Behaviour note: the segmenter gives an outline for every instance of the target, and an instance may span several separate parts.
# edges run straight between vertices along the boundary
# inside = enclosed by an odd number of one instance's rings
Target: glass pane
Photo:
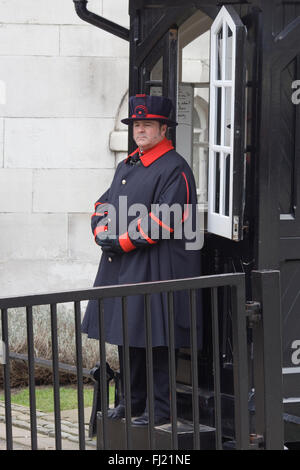
[[[208,16],[198,9],[193,15],[188,17],[179,27],[179,65],[178,69],[179,82],[199,83],[200,82],[209,82],[210,76],[210,72],[209,68],[210,64],[210,41],[211,37],[210,30],[210,21]],[[216,74],[216,67],[213,73],[215,79]]]
[[[200,174],[199,170],[200,158],[199,159],[200,148],[199,144],[200,140],[200,135],[199,128],[197,132],[195,128],[194,127],[193,140],[193,171],[195,179],[196,184],[196,188],[199,189],[199,174]]]
[[[193,124],[193,164],[192,166],[196,182],[198,198],[198,202],[201,206],[203,210],[207,210],[207,183],[208,157],[207,153],[208,147],[208,110],[209,106],[208,103],[209,97],[208,88],[194,88],[194,101]]]
[[[207,189],[208,177],[208,148],[203,147],[199,149],[199,192],[198,203],[201,204],[207,211],[208,195]]]
[[[224,214],[225,216],[229,216],[229,212],[230,192],[230,154],[225,155],[225,166],[224,164],[225,172],[224,191],[225,195],[224,202]]]
[[[214,211],[215,213],[219,213],[220,211],[220,163],[221,165],[220,157],[220,153],[218,152],[216,153],[215,154],[215,198]]]
[[[162,83],[162,78],[163,62],[162,57],[161,57],[151,70],[150,76],[150,80],[153,81],[157,81]],[[162,94],[162,86],[157,84],[157,85],[152,84],[150,87],[150,95],[155,96],[161,96]]]
[[[232,124],[232,112],[231,114],[232,106],[231,100],[232,96],[232,88],[230,87],[226,87],[225,90],[225,110],[224,131],[224,145],[226,146],[230,146],[231,144]]]
[[[182,60],[181,67],[179,67],[179,76],[181,75],[180,81],[185,82],[194,83],[209,82],[209,70],[210,38],[210,32],[206,31],[205,33],[197,37],[182,48]],[[181,36],[181,41],[184,41],[184,37]]]
[[[233,35],[232,31],[228,25],[226,27],[227,36],[226,34],[226,50],[225,71],[225,79],[228,80],[232,80],[232,66],[233,46]]]
[[[150,79],[153,80],[162,80],[163,62],[162,56],[152,69],[150,76]]]
[[[220,87],[216,87],[216,127],[215,144],[217,145],[221,145],[221,131],[222,111],[222,88]]]
[[[223,78],[222,70],[222,66],[223,46],[223,30],[222,26],[220,30],[218,33],[216,38],[217,40],[217,72],[216,76],[217,80],[222,80]]]

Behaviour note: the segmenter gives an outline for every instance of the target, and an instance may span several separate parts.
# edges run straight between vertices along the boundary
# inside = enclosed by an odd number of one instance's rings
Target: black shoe
[[[108,419],[118,420],[121,419],[125,418],[125,405],[121,404],[119,404],[116,408],[110,409],[108,410],[107,415]],[[140,416],[143,412],[144,408],[143,409],[133,406],[132,405],[131,412],[132,417],[136,416]]]
[[[111,419],[116,420],[121,419],[125,417],[125,406],[123,405],[118,405],[116,408],[110,409],[107,411],[107,415],[108,419]]]
[[[137,426],[148,426],[149,424],[149,417],[148,412],[144,412],[143,415],[140,416],[132,420],[132,425]],[[159,416],[155,416],[154,419],[154,426],[159,426],[168,423],[170,423],[170,418],[163,417]]]

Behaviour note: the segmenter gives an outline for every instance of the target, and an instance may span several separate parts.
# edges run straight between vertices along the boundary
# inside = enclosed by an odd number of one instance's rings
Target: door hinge
[[[248,321],[248,325],[251,329],[252,328],[258,324],[261,320],[262,316],[261,303],[257,301],[247,301],[246,304],[246,314]]]

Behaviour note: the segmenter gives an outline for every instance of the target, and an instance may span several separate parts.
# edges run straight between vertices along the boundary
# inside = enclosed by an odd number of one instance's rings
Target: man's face
[[[150,149],[160,142],[165,136],[167,128],[167,124],[160,125],[159,121],[151,120],[138,120],[133,122],[133,137],[136,143],[142,151],[146,151]]]

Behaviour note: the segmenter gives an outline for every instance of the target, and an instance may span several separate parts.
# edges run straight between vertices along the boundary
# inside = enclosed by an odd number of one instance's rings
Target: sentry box
[[[74,0],[78,15],[84,20],[130,42],[129,95],[141,93],[164,95],[172,98],[179,126],[170,130],[169,136],[193,169],[197,184],[199,209],[204,215],[203,274],[245,273],[246,281],[245,299],[248,322],[249,362],[253,371],[249,374],[249,407],[250,419],[256,415],[266,446],[272,447],[271,439],[281,439],[280,421],[272,418],[277,414],[284,422],[284,442],[300,442],[300,215],[298,210],[300,189],[300,1],[256,0],[230,1],[208,0],[129,0],[130,28],[124,28],[87,10],[87,0]],[[233,415],[234,392],[232,304],[229,288],[225,287],[218,292],[219,309],[219,333],[220,381],[223,439],[234,439],[236,422]],[[199,408],[206,425],[214,425],[213,357],[210,320],[211,298],[204,296],[207,315],[204,327],[206,341],[198,356]],[[187,420],[191,419],[192,405],[188,390],[192,379],[189,371],[190,351],[180,351],[177,379],[177,396],[178,414]],[[129,131],[128,146],[131,152],[134,144]],[[276,281],[270,281],[267,272],[275,273]],[[263,404],[258,398],[258,391],[267,398]],[[252,354],[253,346],[261,353]],[[259,366],[264,357],[264,366]]]

